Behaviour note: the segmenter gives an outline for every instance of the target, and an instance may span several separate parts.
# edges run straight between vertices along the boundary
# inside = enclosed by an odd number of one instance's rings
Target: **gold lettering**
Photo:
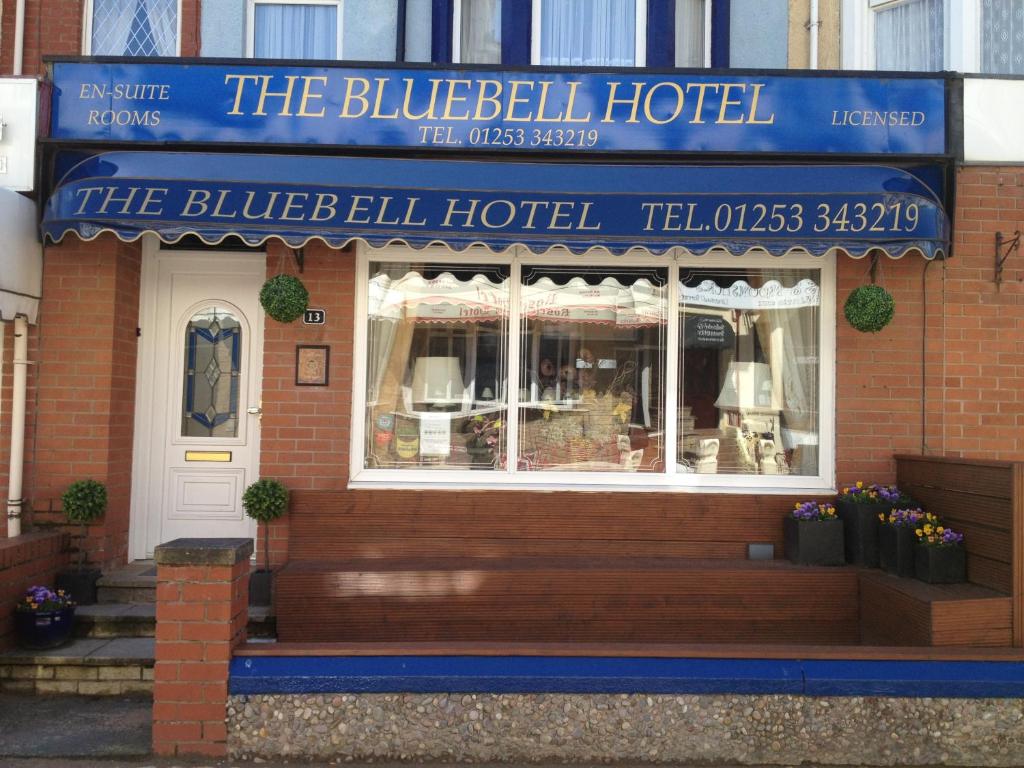
[[[405,86],[405,92],[402,109],[402,114],[405,119],[411,120],[436,119],[435,109],[438,90],[441,80],[432,78],[429,81],[431,85],[430,101],[426,111],[418,115],[412,113],[410,104],[415,83],[412,78],[404,78]]]
[[[251,80],[254,82],[258,81],[259,76],[253,75],[238,75],[230,74],[225,76],[225,82],[226,86],[232,80],[237,80],[236,92],[232,110],[227,113],[229,115],[239,115],[243,114],[240,110],[240,103],[242,98],[245,82]]]
[[[242,216],[247,219],[268,219],[272,218],[272,210],[280,193],[276,191],[269,193],[266,208],[262,213],[256,214],[251,214],[250,209],[255,198],[258,193],[253,191],[246,192],[246,201],[243,207]]]
[[[346,90],[341,111],[338,116],[342,118],[352,119],[361,117],[369,110],[369,103],[366,96],[370,88],[370,81],[364,78],[354,77],[346,77]],[[350,103],[354,100],[361,103],[361,109],[356,113],[350,113]],[[359,93],[355,93],[354,86],[357,83],[361,85],[362,89]]]
[[[768,119],[757,120],[757,111],[761,89],[764,87],[765,83],[752,83],[751,87],[753,91],[753,95],[751,101],[750,113],[746,123],[751,124],[760,124],[769,125],[774,124],[775,118],[775,113],[773,112]]]
[[[214,207],[214,211],[211,215],[212,218],[237,218],[237,211],[233,211],[229,213],[222,212],[222,208],[230,193],[230,190],[218,190],[219,193],[217,201]]]
[[[697,102],[695,108],[695,112],[690,124],[700,124],[704,123],[702,112],[704,106],[705,94],[708,89],[710,89],[717,93],[720,88],[720,84],[700,83],[692,83],[687,85],[686,90],[688,93],[691,88],[698,88],[698,93]]]
[[[465,79],[452,79],[447,81],[447,92],[442,120],[469,120],[469,115],[468,111],[461,115],[455,115],[451,113],[452,104],[460,102],[468,102],[468,96],[454,96],[455,87],[462,85],[468,88],[472,85],[472,81]]]
[[[390,78],[375,78],[376,85],[377,83],[373,112],[370,118],[377,119],[397,119],[399,115],[397,107],[393,114],[385,115],[381,114],[380,112],[384,89],[384,87]]]
[[[582,209],[582,213],[578,227],[579,230],[590,231],[599,231],[601,228],[601,223],[599,222],[594,225],[588,226],[587,224],[587,220],[590,210],[593,205],[593,202],[585,202],[581,204]]]
[[[369,214],[369,205],[373,200],[373,196],[363,195],[353,195],[351,205],[348,216],[345,220],[346,223],[369,224],[370,220],[369,215],[362,219],[355,218],[357,214]]]
[[[326,112],[326,108],[321,108],[319,112],[313,113],[308,111],[309,101],[316,100],[322,99],[323,93],[311,93],[311,83],[314,81],[320,81],[324,86],[328,82],[328,78],[324,76],[303,76],[303,88],[298,115],[302,117],[324,117]]]
[[[667,203],[665,206],[665,217],[664,224],[662,228],[665,231],[681,231],[682,227],[680,219],[680,215],[683,207],[681,203]]]
[[[561,224],[557,223],[559,219],[568,218],[571,213],[561,210],[567,206],[570,210],[575,207],[575,203],[568,201],[555,201],[553,204],[553,209],[548,229],[555,230],[571,230],[573,226],[571,221]]]
[[[93,193],[102,191],[103,187],[87,187],[76,190],[75,195],[81,195],[84,193],[81,204],[79,208],[74,215],[82,215],[86,208]]]
[[[555,116],[551,117],[546,117],[544,113],[550,87],[552,83],[549,81],[542,81],[538,107],[536,118],[536,122],[562,122],[564,113],[560,112]]]
[[[480,200],[476,199],[470,199],[470,206],[468,210],[460,210],[456,209],[456,205],[460,202],[458,198],[448,198],[448,209],[441,227],[452,227],[451,219],[453,215],[457,214],[465,216],[466,220],[462,226],[471,228],[475,212]]]
[[[647,219],[646,224],[643,229],[646,231],[653,231],[653,219],[656,211],[662,208],[665,205],[661,203],[642,203],[640,208],[647,213]]]
[[[638,123],[637,114],[640,104],[640,97],[643,86],[643,82],[635,82],[631,84],[634,86],[633,98],[619,99],[616,98],[617,91],[621,83],[617,81],[609,82],[610,89],[604,119],[600,122],[607,123],[614,122],[612,115],[613,110],[616,105],[631,105],[630,117],[624,122],[629,123]]]
[[[164,202],[163,198],[157,198],[155,194],[160,193],[165,194],[169,192],[169,188],[147,188],[145,196],[141,205],[138,211],[138,215],[162,215],[162,208],[157,210],[147,210],[151,204],[159,204]]]
[[[529,97],[523,98],[518,97],[518,91],[521,86],[527,86],[531,91],[534,87],[535,83],[531,81],[511,80],[509,82],[510,89],[509,94],[508,105],[505,117],[506,121],[511,122],[530,122],[533,118],[533,113],[531,112],[523,116],[514,116],[516,104],[529,104]]]
[[[742,114],[736,119],[726,119],[725,115],[728,108],[732,106],[742,106],[742,101],[739,99],[730,99],[730,93],[733,88],[746,91],[746,84],[740,83],[722,83],[722,95],[718,118],[715,124],[744,124],[745,118]]]
[[[677,83],[668,81],[664,81],[656,84],[649,89],[644,102],[644,110],[645,116],[650,123],[657,125],[663,125],[673,121],[681,114],[684,104],[684,93],[681,87]],[[675,107],[670,116],[665,119],[658,119],[652,114],[651,107],[652,98],[660,87],[667,87],[674,89],[676,101]]]
[[[268,114],[264,110],[265,102],[268,97],[283,98],[282,110],[277,114],[280,116],[291,116],[290,107],[290,102],[297,76],[284,76],[288,84],[285,91],[275,92],[268,90],[272,75],[259,76],[262,81],[257,107],[253,115],[264,115]]]
[[[102,204],[98,210],[98,213],[103,214],[107,213],[108,206],[112,203],[121,203],[122,205],[120,212],[123,215],[129,213],[130,206],[132,203],[136,194],[141,189],[138,187],[129,187],[129,192],[127,196],[118,198],[114,196],[117,191],[117,187],[108,187]]]
[[[573,110],[575,103],[577,89],[581,83],[577,81],[573,81],[568,83],[569,90],[566,107],[564,123],[572,123],[587,122],[591,120],[591,112],[588,111],[583,117],[573,117]]]
[[[283,220],[292,221],[303,221],[305,217],[301,215],[293,218],[290,214],[293,208],[301,211],[301,204],[295,201],[300,199],[304,201],[308,199],[309,193],[291,192],[285,193],[285,204],[279,218]]]
[[[189,196],[183,209],[180,215],[184,217],[194,217],[204,215],[208,208],[207,204],[211,196],[211,192],[204,190],[189,190]],[[201,207],[197,212],[191,212],[193,205]]]
[[[412,218],[416,205],[421,198],[416,197],[409,197],[407,204],[406,212],[401,225],[416,226],[425,226],[428,222],[424,219],[415,222]]]
[[[495,80],[480,80],[478,83],[478,89],[476,107],[473,117],[473,121],[489,121],[498,117],[502,110],[502,105],[500,100],[500,96],[502,91],[502,82]],[[490,104],[493,108],[491,114],[484,116],[482,110],[485,103]],[[494,87],[494,91],[492,95],[487,95],[486,91],[489,85]]]
[[[550,203],[546,201],[528,200],[523,200],[521,205],[530,207],[524,229],[535,229],[534,220],[538,207],[542,207],[546,208],[550,206]]]
[[[336,206],[339,200],[337,195],[330,193],[317,193],[316,200],[313,211],[309,218],[310,221],[317,222],[328,221],[336,216]],[[327,211],[328,215],[323,217],[320,215],[322,211]],[[329,198],[330,202],[326,202]]]
[[[493,200],[485,205],[481,211],[481,222],[486,228],[497,229],[508,226],[515,218],[516,210],[514,203],[508,200]],[[497,205],[506,206],[506,215],[504,219],[501,223],[493,223],[489,221],[489,214],[492,208]]]
[[[382,196],[378,214],[375,220],[375,224],[390,225],[399,225],[399,219],[395,218],[392,220],[386,220],[385,217],[390,203],[394,198],[390,196]]]

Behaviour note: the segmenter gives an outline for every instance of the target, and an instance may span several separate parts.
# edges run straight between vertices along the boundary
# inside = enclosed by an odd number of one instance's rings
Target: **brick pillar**
[[[247,622],[249,559],[254,550],[251,539],[178,539],[157,547],[156,631],[153,716],[153,752],[158,755],[223,757],[227,755],[226,715],[228,692],[228,670],[233,649],[244,641]]]

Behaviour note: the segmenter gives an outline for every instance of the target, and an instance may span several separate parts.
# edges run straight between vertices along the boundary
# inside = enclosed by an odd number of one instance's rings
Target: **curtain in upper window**
[[[982,0],[981,9],[981,72],[993,74],[1024,74],[1024,0]]]
[[[92,10],[91,55],[134,56],[177,56],[177,0],[94,0]]]
[[[460,59],[461,63],[501,63],[501,0],[461,0]]]
[[[540,64],[571,66],[634,66],[636,62],[636,0],[540,0]]]
[[[337,59],[337,5],[304,5],[259,3],[255,5],[254,22],[254,57],[261,58],[312,59]]]
[[[675,67],[703,67],[705,63],[705,0],[676,0],[675,15]]]
[[[875,42],[876,68],[880,70],[941,71],[944,65],[944,0],[909,0],[903,3],[875,11]]]

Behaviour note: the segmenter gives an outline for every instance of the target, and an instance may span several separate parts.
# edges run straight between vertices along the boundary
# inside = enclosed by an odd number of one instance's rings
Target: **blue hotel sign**
[[[109,142],[228,143],[442,149],[455,151],[606,152],[709,152],[912,155],[936,155],[945,153],[945,90],[943,79],[911,79],[625,72],[603,73],[532,70],[508,71],[279,66],[262,63],[105,63],[53,62],[52,138]]]

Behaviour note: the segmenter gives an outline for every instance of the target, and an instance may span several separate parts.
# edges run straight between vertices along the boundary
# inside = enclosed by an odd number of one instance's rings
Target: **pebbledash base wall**
[[[241,760],[291,758],[377,761],[558,762],[731,763],[761,765],[918,765],[1019,766],[1024,762],[1024,707],[1020,699],[981,699],[795,696],[791,695],[423,694],[232,695],[228,702],[228,748],[230,757]]]

